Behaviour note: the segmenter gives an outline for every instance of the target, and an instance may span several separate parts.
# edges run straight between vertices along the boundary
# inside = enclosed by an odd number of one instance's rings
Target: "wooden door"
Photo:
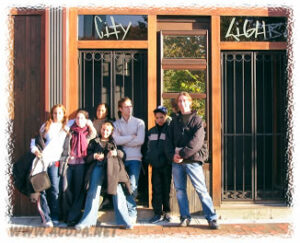
[[[45,118],[45,82],[44,67],[45,63],[44,52],[44,47],[43,14],[31,15],[17,15],[13,16],[14,22],[14,78],[13,82],[14,96],[14,114],[12,118],[13,122],[13,142],[14,146],[12,159],[12,163],[20,159],[25,153],[29,151],[30,143],[30,139],[35,136]],[[14,216],[19,216],[34,215],[38,213],[35,206],[30,203],[29,199],[14,189],[12,197],[12,210]]]

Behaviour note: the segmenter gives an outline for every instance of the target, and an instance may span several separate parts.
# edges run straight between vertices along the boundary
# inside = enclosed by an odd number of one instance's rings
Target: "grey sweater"
[[[127,120],[129,121],[125,121],[122,116],[122,118],[115,121],[114,124],[114,128],[113,137],[116,144],[122,146],[126,154],[126,160],[137,160],[141,161],[142,157],[141,148],[144,142],[145,136],[145,126],[144,121],[138,118],[132,116]]]

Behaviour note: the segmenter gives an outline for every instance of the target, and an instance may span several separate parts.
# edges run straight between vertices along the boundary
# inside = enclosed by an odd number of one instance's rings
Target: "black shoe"
[[[77,223],[77,221],[68,221],[67,224],[68,227],[74,227]]]
[[[154,214],[156,215],[152,216],[154,217],[150,219],[149,222],[150,223],[156,223],[160,221],[161,221],[162,218],[161,215]]]
[[[105,198],[101,204],[99,208],[99,210],[108,210],[113,208],[113,206],[112,202],[109,198]]]
[[[210,230],[211,229],[219,229],[219,224],[218,226],[217,220],[213,220],[208,222]]]
[[[164,216],[163,220],[169,222],[171,221],[171,215],[170,217],[169,213],[165,213]]]
[[[180,227],[186,227],[190,225],[191,219],[187,218],[183,218],[183,220],[182,218],[179,224]]]

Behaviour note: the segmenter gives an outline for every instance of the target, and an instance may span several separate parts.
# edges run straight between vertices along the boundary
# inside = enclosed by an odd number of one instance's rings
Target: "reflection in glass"
[[[193,93],[205,93],[206,91],[206,71],[202,71],[180,70],[164,70],[163,73],[163,92],[178,92],[185,91]]]
[[[178,93],[184,91],[191,93],[206,93],[206,71],[202,71],[180,70],[164,70],[163,83],[163,93],[169,93],[167,92]],[[206,99],[199,100],[201,99],[194,99],[193,101],[192,108],[200,115],[206,120]],[[168,109],[170,114],[172,111],[172,99],[164,99],[163,103]]]
[[[194,58],[205,59],[206,57],[206,36],[163,36],[163,57],[166,58]]]

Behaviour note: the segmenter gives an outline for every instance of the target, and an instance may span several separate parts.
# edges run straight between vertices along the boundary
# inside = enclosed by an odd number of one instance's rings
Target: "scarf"
[[[74,133],[72,133],[71,144],[71,156],[74,156],[78,158],[82,158],[86,156],[87,154],[87,147],[88,145],[87,136],[89,132],[87,126],[81,128],[75,123],[71,126],[70,130]]]

